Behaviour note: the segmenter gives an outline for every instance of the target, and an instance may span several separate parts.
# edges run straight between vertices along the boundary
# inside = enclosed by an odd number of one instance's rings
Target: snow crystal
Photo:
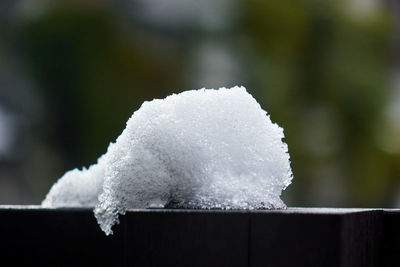
[[[287,145],[281,140],[284,138],[283,129],[271,121],[266,113],[244,87],[193,90],[144,103],[132,116],[128,121],[125,129],[115,142],[110,144],[107,152],[100,159],[96,165],[92,165],[88,170],[67,172],[52,188],[42,204],[48,207],[71,206],[96,206],[94,212],[100,226],[106,234],[111,234],[113,225],[118,222],[118,216],[125,213],[127,209],[160,206],[173,208],[234,209],[286,208],[280,197],[281,191],[291,183],[292,176]]]

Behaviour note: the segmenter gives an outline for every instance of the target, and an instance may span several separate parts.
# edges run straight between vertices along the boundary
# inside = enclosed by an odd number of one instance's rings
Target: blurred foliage
[[[24,57],[27,67],[47,100],[46,108],[49,112],[46,116],[42,133],[44,138],[55,146],[59,146],[59,153],[65,153],[71,162],[69,167],[87,165],[91,164],[100,154],[104,153],[110,141],[115,140],[124,127],[124,124],[134,110],[138,109],[144,99],[161,98],[168,94],[175,88],[179,88],[181,71],[179,51],[168,50],[160,43],[135,28],[127,28],[118,20],[117,15],[107,10],[102,6],[84,5],[72,2],[57,4],[39,16],[26,21],[21,27],[19,44],[21,53]]]
[[[294,205],[315,205],[315,187],[320,181],[326,196],[320,196],[319,205],[338,205],[373,206],[390,203],[393,192],[394,185],[398,185],[398,176],[392,170],[394,160],[398,163],[398,158],[386,154],[377,146],[375,136],[377,124],[382,118],[384,107],[388,99],[391,64],[392,24],[388,10],[378,9],[360,18],[349,12],[348,1],[296,1],[295,3],[270,1],[247,1],[245,5],[244,27],[257,53],[258,68],[251,83],[253,88],[266,88],[255,92],[257,97],[272,115],[272,118],[284,127],[295,175],[294,183],[291,190],[295,197]],[[338,196],[331,195],[338,191]]]
[[[271,116],[272,120],[284,127],[295,178],[283,196],[291,206],[391,206],[399,188],[400,153],[389,153],[379,145],[381,139],[398,141],[396,136],[387,137],[384,115],[391,93],[394,22],[389,7],[382,2],[370,9],[354,8],[355,1],[322,1],[318,0],[282,1],[265,1],[249,0],[228,2],[234,7],[234,16],[228,27],[202,28],[177,26],[173,29],[159,22],[154,26],[137,18],[130,20],[123,10],[105,2],[54,1],[37,14],[25,18],[18,26],[15,51],[44,101],[45,116],[31,131],[43,146],[54,147],[62,162],[54,177],[39,177],[39,173],[30,172],[31,180],[44,179],[49,187],[66,169],[90,165],[107,147],[108,143],[118,136],[132,112],[144,101],[164,97],[171,93],[195,87],[188,77],[196,76],[188,66],[195,65],[196,47],[203,43],[216,43],[219,47],[232,50],[244,84]],[[40,184],[40,194],[33,197],[38,201],[49,188]],[[228,86],[233,85],[237,77],[222,81]],[[48,154],[40,159],[46,161],[51,159],[52,154]],[[218,58],[211,57],[216,63]]]

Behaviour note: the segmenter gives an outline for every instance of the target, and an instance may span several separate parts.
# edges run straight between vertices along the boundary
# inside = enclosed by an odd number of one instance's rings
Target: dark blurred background
[[[47,1],[7,0],[0,2],[0,204],[39,204],[53,183],[67,170],[92,164],[120,134],[128,118],[145,101],[190,89],[228,87],[243,84],[270,114],[273,121],[284,127],[294,174],[293,184],[283,193],[283,198],[289,206],[400,207],[400,56],[397,50],[400,34],[400,6],[396,1],[360,0],[239,1],[231,0],[177,0]]]

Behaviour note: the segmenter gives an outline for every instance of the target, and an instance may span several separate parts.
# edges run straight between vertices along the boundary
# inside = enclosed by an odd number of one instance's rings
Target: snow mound
[[[82,170],[74,169],[67,172],[54,184],[41,205],[47,208],[70,207],[93,207],[97,204],[99,195],[102,191],[105,174],[105,165],[104,163],[105,157],[103,156],[98,159],[97,164],[91,165],[88,169],[84,168]]]
[[[266,113],[244,87],[192,90],[144,103],[132,116],[128,121],[125,129],[115,142],[110,144],[107,152],[99,159],[98,163],[83,171],[74,170],[66,173],[53,187],[41,205],[49,207],[72,206],[96,206],[94,212],[100,226],[107,235],[112,233],[112,226],[119,222],[118,216],[133,208],[161,207],[211,209],[217,208],[236,209],[285,208],[285,204],[280,200],[281,191],[291,183],[292,175],[287,145],[281,140],[284,138],[283,129],[271,121]]]

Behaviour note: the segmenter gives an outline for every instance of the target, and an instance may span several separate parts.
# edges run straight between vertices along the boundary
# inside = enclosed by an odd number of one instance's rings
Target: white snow
[[[67,172],[54,184],[42,203],[43,207],[51,208],[56,207],[94,207],[97,203],[98,196],[102,191],[103,183],[105,175],[105,155],[99,158],[97,163],[89,167],[88,169],[84,168],[82,170],[74,169]]]
[[[280,197],[281,191],[291,183],[292,175],[287,146],[283,141],[283,129],[271,121],[266,113],[244,87],[193,90],[144,103],[132,116],[128,121],[125,129],[115,142],[110,144],[107,152],[100,159],[96,165],[92,165],[88,170],[67,172],[53,187],[41,205],[48,207],[77,206],[96,206],[94,212],[99,224],[106,234],[111,234],[113,225],[118,222],[118,216],[133,208],[144,208],[156,206],[208,209],[220,208],[235,209],[286,208]]]

